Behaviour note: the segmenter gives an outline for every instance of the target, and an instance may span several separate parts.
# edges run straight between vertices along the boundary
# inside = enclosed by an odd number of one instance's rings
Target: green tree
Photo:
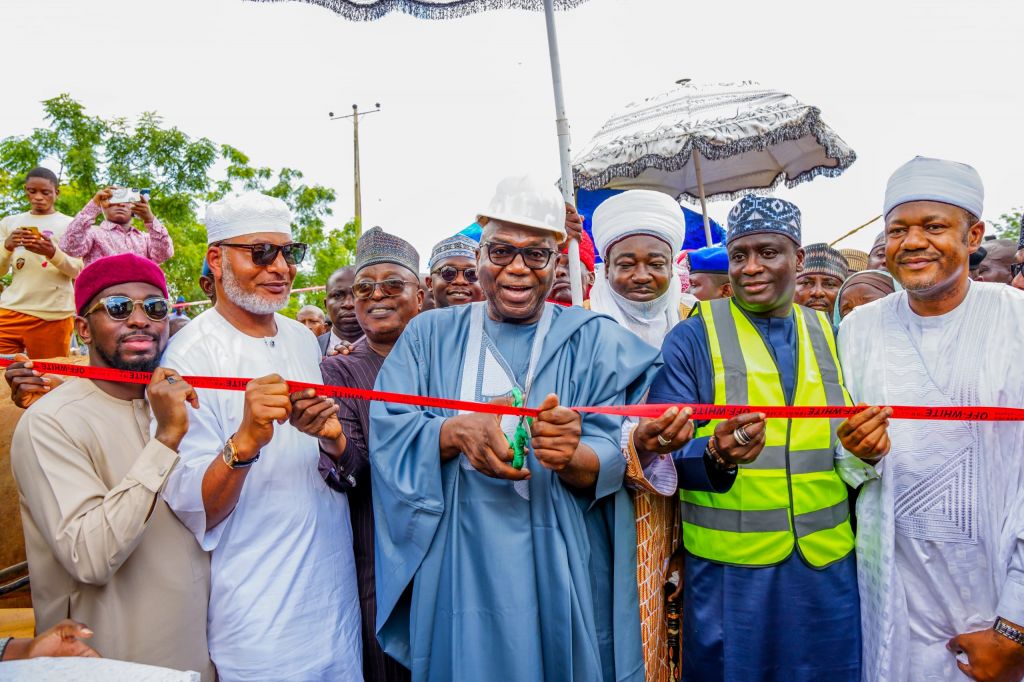
[[[1010,239],[1016,241],[1020,238],[1021,232],[1021,222],[1024,215],[1024,206],[1011,209],[1010,213],[1004,213],[997,220],[990,221],[992,226],[999,238]]]
[[[91,115],[67,93],[42,102],[46,126],[29,133],[0,140],[0,215],[27,210],[23,189],[25,172],[45,161],[58,165],[62,188],[56,209],[71,216],[77,213],[101,187],[110,184],[151,189],[153,211],[168,228],[175,245],[175,257],[163,264],[173,296],[184,295],[188,301],[205,298],[197,283],[206,249],[205,231],[198,215],[203,205],[234,191],[261,191],[286,201],[294,214],[294,238],[310,245],[310,253],[297,274],[295,288],[322,285],[333,270],[352,261],[355,249],[355,222],[349,222],[338,230],[327,227],[336,193],[331,188],[303,183],[303,174],[296,169],[253,166],[245,153],[229,144],[218,144],[205,137],[194,138],[174,126],[168,127],[155,112],[145,112],[132,122],[125,118],[104,119]],[[305,302],[323,304],[322,292],[294,296],[285,312],[293,313]]]

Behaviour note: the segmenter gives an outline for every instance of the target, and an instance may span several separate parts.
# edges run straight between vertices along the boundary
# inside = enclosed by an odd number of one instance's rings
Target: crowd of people
[[[10,449],[24,529],[37,631],[64,628],[41,639],[59,653],[102,656],[200,673],[203,680],[881,680],[1021,680],[1024,672],[1024,421],[893,419],[893,407],[1024,407],[1024,242],[984,241],[982,180],[969,165],[918,156],[892,173],[883,201],[884,229],[868,253],[803,242],[800,209],[779,197],[746,195],[729,212],[725,243],[680,255],[686,227],[678,202],[661,192],[636,189],[606,199],[585,222],[550,183],[507,177],[477,217],[479,240],[460,233],[437,243],[425,264],[411,243],[376,226],[360,236],[354,261],[326,280],[323,309],[306,305],[294,320],[281,315],[308,247],[292,239],[292,217],[284,202],[256,192],[233,195],[206,207],[207,250],[200,281],[214,305],[170,333],[174,308],[160,264],[174,249],[146,201],[110,205],[111,190],[101,191],[75,219],[52,212],[58,182],[45,168],[27,174],[31,212],[0,221],[0,268],[16,259],[12,285],[0,296],[0,353],[19,353],[4,375],[23,412]],[[42,374],[31,360],[66,354],[72,326],[95,368],[152,372],[148,385]],[[474,402],[481,410],[448,409],[401,401],[330,398],[289,381]],[[774,416],[781,406],[855,407],[847,419]],[[584,307],[572,307],[569,239],[579,240]],[[195,388],[188,377],[252,377],[241,391]],[[726,419],[698,419],[695,405],[755,406]],[[29,640],[0,642],[15,658],[45,649]],[[649,405],[631,417],[603,407]]]

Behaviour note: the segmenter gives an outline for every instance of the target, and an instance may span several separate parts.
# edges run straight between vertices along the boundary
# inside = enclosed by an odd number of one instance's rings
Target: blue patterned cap
[[[434,246],[428,264],[428,271],[432,273],[439,262],[452,258],[462,257],[476,260],[476,249],[480,246],[477,241],[461,233],[443,240]]]
[[[767,196],[746,195],[734,206],[728,215],[728,226],[726,244],[730,244],[736,239],[754,234],[765,233],[775,233],[782,234],[790,238],[799,246],[801,242],[801,213],[797,206],[783,199]]]
[[[689,266],[690,273],[702,273],[727,274],[729,264],[727,250],[723,247],[706,247],[692,251],[688,254]]]

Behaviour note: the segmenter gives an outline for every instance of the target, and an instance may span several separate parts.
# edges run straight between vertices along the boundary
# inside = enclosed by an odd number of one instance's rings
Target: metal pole
[[[354,207],[356,226],[356,233],[357,239],[361,234],[361,198],[360,175],[359,142],[359,135],[358,130],[359,118],[358,105],[352,104],[353,116],[354,148]]]
[[[695,146],[692,153],[694,163],[699,195],[702,210],[704,229],[706,238],[707,246],[712,246],[712,236],[708,214],[700,160],[700,155]]]
[[[554,16],[553,0],[544,0],[545,15],[556,113],[556,127],[559,144],[560,168],[560,187],[564,200],[569,203],[574,203],[574,199],[570,152],[571,140],[568,120],[565,108],[560,62]],[[572,302],[573,306],[583,306],[583,292],[579,251],[579,243],[573,238],[569,243],[569,272]]]

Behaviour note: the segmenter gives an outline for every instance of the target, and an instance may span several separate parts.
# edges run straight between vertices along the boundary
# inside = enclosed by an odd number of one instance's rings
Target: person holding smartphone
[[[155,217],[149,203],[148,193],[127,192],[120,188],[106,187],[98,192],[71,222],[60,241],[60,247],[68,254],[83,258],[85,265],[105,256],[132,253],[160,264],[174,256],[173,242],[165,226]],[[140,230],[132,224],[133,217],[139,218],[146,230]],[[94,226],[97,216],[102,212],[105,218],[98,226]]]
[[[72,281],[83,268],[82,260],[69,255],[57,246],[57,241],[64,233],[72,218],[55,210],[54,205],[59,193],[59,183],[55,173],[45,168],[39,167],[28,171],[25,182],[25,190],[30,209],[26,212],[0,219],[0,275],[12,271],[12,282],[0,295],[0,354],[24,353],[37,359],[68,356],[74,312]]]

